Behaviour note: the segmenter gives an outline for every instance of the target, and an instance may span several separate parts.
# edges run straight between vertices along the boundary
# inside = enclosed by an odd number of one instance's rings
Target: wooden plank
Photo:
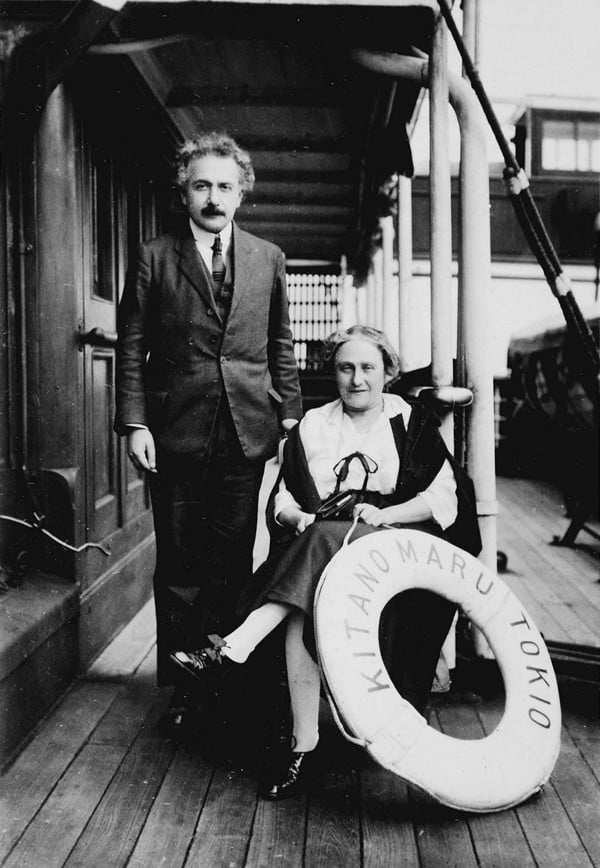
[[[521,868],[528,868],[535,865],[531,852],[514,811],[468,816],[467,820],[479,865],[483,868],[512,868],[517,865]],[[494,728],[501,715],[503,704],[499,699],[471,706],[444,706],[438,709],[438,715],[442,724],[443,731],[455,737],[468,738],[480,738]],[[481,713],[483,708],[488,726],[484,727]]]
[[[0,805],[0,858],[4,857],[12,848],[74,757],[101,717],[106,713],[118,690],[118,685],[80,683],[72,690],[54,713],[40,728],[37,735],[19,756],[1,779],[3,795]]]
[[[109,745],[87,745],[72,763],[23,835],[4,864],[5,868],[16,868],[20,866],[42,866],[46,868],[61,868],[96,807],[125,753],[125,747]]]
[[[564,578],[548,560],[541,557],[539,549],[539,542],[522,532],[523,525],[516,520],[505,518],[506,525],[519,535],[520,541],[509,553],[509,569],[516,569],[525,576],[532,593],[540,603],[566,631],[571,641],[594,645],[600,643],[600,630],[596,625],[583,604],[583,594],[579,601],[574,599],[573,595],[565,590]],[[511,574],[507,573],[503,578],[510,587],[511,581]]]
[[[561,492],[552,483],[542,480],[498,478],[499,497],[502,501],[507,500],[511,506],[527,515],[532,524],[538,528],[541,537],[549,543],[555,535],[567,529],[569,521]],[[600,546],[588,536],[589,545],[580,545],[579,542],[585,538],[587,534],[583,531],[573,547],[560,547],[556,556],[575,564],[584,565],[584,569],[594,572],[597,568],[597,554]],[[586,523],[593,528],[599,525],[593,519]]]
[[[75,847],[65,864],[69,868],[87,868],[106,865],[117,866],[125,864],[135,844],[174,752],[173,746],[163,740],[147,737],[140,737],[127,754]]]
[[[554,486],[541,480],[509,478],[497,478],[499,500],[509,509],[526,518],[528,525],[535,529],[541,541],[550,543],[559,526],[568,521],[561,493]],[[585,563],[593,566],[593,557],[584,549],[579,550],[575,547],[565,547],[560,549],[560,556],[573,563]]]
[[[477,713],[478,703],[468,704],[457,704],[445,702],[442,698],[437,704],[435,709],[440,726],[442,732],[453,737],[463,739],[473,739],[482,738],[484,734],[483,728]]]
[[[276,865],[282,868],[302,868],[305,842],[307,807],[307,799],[305,793],[299,793],[294,796],[276,803],[259,799],[246,861],[246,868],[257,866]]]
[[[542,600],[535,593],[535,588],[528,580],[527,575],[528,571],[518,553],[517,549],[513,547],[499,544],[499,548],[507,554],[509,558],[510,570],[500,576],[503,580],[523,604],[533,619],[535,624],[542,634],[549,640],[568,642],[573,641],[573,630],[568,629],[561,621],[562,612],[550,611]],[[578,621],[573,629],[579,626]]]
[[[130,865],[176,868],[183,866],[186,856],[213,772],[213,767],[196,751],[180,747],[168,769],[129,861]]]
[[[413,807],[416,835],[421,864],[425,868],[475,868],[477,862],[465,815],[433,802],[430,798],[411,789],[409,794]],[[451,719],[450,710],[438,708],[436,703],[430,714],[430,725],[444,732],[444,724],[448,724]],[[456,722],[454,729],[462,729],[463,724]],[[456,712],[457,706],[451,708],[451,712]]]
[[[478,865],[465,817],[460,813],[436,804],[430,804],[411,791],[410,796],[414,801],[415,827],[422,868],[474,868]]]
[[[566,547],[552,546],[541,540],[538,531],[532,527],[527,515],[513,509],[503,518],[503,524],[519,536],[523,544],[522,558],[528,555],[530,562],[539,563],[535,576],[543,577],[545,585],[556,594],[560,600],[569,601],[572,605],[581,607],[587,601],[587,612],[591,610],[592,616],[587,622],[595,629],[597,615],[600,611],[600,589],[597,585],[597,568],[593,571],[588,568],[579,553]]]
[[[122,687],[110,710],[90,736],[90,742],[97,744],[119,744],[127,746],[133,742],[157,702],[167,703],[167,694],[154,685],[156,668],[154,652],[147,655],[142,664],[127,684]]]
[[[546,868],[590,868],[593,864],[589,858],[573,825],[553,787],[550,783],[545,787],[540,795],[532,797],[528,802],[515,809],[537,864],[542,865]]]
[[[332,769],[326,771],[318,785],[310,795],[305,861],[306,865],[325,865],[329,868],[349,868],[360,865],[360,853],[359,802],[356,774],[352,771]]]
[[[128,679],[137,669],[150,652],[155,642],[156,634],[156,625],[154,601],[150,600],[110,644],[89,669],[86,675],[87,680],[111,681]]]
[[[539,796],[532,797],[525,804],[514,809],[537,864],[550,868],[588,866],[592,864],[570,818],[557,794],[553,785],[554,775]],[[480,707],[477,711],[486,732],[490,731],[497,722],[499,713],[503,706],[503,700],[497,699]]]
[[[407,784],[398,777],[376,765],[374,761],[370,761],[360,772],[361,814],[363,841],[363,860],[364,868],[386,868],[397,863],[400,853],[402,868],[419,868],[419,855],[413,825],[413,807],[409,799]]]
[[[241,773],[219,768],[215,772],[193,839],[186,864],[191,868],[198,866],[225,866],[232,868],[243,866],[256,808],[257,783]]]
[[[584,714],[576,714],[567,710],[563,709],[563,719],[564,725],[569,735],[594,773],[597,780],[600,781],[600,722],[597,717],[593,719]]]
[[[568,732],[563,728],[561,751],[551,779],[554,787],[591,861],[596,865],[600,865],[600,784]]]
[[[543,576],[546,585],[553,593],[562,592],[559,596],[562,600],[562,594],[570,594],[576,602],[584,595],[583,580],[589,575],[577,553],[569,552],[574,558],[574,563],[565,562],[563,557],[565,549],[549,545],[541,536],[538,530],[532,526],[529,516],[511,506],[502,517],[502,526],[505,533],[513,534],[515,539],[519,542],[521,550],[520,554],[524,559],[528,553],[531,560],[539,566],[535,575]]]
[[[514,811],[505,811],[500,813],[478,815],[469,819],[468,823],[471,831],[479,865],[483,868],[528,868],[536,866],[530,848]]]
[[[556,508],[548,494],[544,499],[544,488],[540,483],[528,480],[513,480],[514,491],[506,510],[501,513],[501,527],[506,522],[516,524],[522,537],[540,560],[541,572],[563,598],[582,608],[587,603],[586,611],[590,611],[590,618],[587,622],[593,629],[597,627],[600,610],[600,587],[597,582],[597,561],[588,551],[567,547],[559,547],[548,545],[552,539],[552,516]]]

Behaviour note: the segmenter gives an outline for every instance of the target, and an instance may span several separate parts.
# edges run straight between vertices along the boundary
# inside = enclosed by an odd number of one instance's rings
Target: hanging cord
[[[541,267],[552,292],[558,301],[568,326],[582,345],[587,366],[597,378],[600,371],[600,353],[590,328],[581,311],[572,291],[569,279],[564,273],[560,262],[540,215],[530,190],[526,174],[517,161],[504,134],[460,33],[452,16],[451,10],[446,0],[438,0],[440,9],[460,54],[465,72],[478,99],[502,153],[506,166],[503,175],[515,212],[529,244]],[[593,404],[598,402],[597,388],[592,397]]]
[[[78,553],[88,548],[95,548],[99,550],[106,556],[110,556],[110,552],[99,543],[89,542],[77,547],[71,545],[52,534],[41,526],[41,520],[36,514],[33,522],[31,522],[8,515],[0,514],[0,520],[6,521],[36,530],[64,548],[73,552]]]

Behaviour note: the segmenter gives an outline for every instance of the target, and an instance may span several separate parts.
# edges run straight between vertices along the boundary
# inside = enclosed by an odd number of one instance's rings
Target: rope
[[[42,527],[38,524],[34,523],[8,515],[0,514],[0,519],[33,529],[38,531],[49,538],[54,542],[64,548],[73,552],[78,553],[89,548],[95,548],[99,550],[106,556],[110,556],[110,552],[99,543],[89,542],[77,547],[71,545],[57,537]]]

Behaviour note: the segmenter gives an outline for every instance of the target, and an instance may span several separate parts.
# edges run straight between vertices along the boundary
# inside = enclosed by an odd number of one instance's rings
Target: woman
[[[314,595],[322,570],[341,545],[354,517],[359,520],[353,539],[386,526],[412,526],[443,536],[473,552],[479,547],[476,519],[458,521],[459,497],[464,482],[439,433],[439,421],[431,410],[383,391],[398,373],[398,357],[383,332],[368,327],[357,326],[335,333],[327,342],[340,398],[309,412],[287,438],[281,475],[272,500],[275,525],[270,556],[255,575],[253,600],[246,618],[237,629],[225,637],[209,636],[212,646],[197,652],[176,651],[170,659],[192,676],[203,681],[223,663],[227,667],[243,664],[259,643],[287,617],[286,660],[293,721],[292,747],[282,775],[264,788],[261,795],[276,800],[296,790],[303,761],[317,746],[320,676],[313,649],[312,610]],[[426,591],[408,591],[385,611],[380,634],[387,666],[398,689],[420,712],[424,710],[441,647],[456,611],[452,603]],[[333,520],[316,520],[328,511],[331,496],[346,493],[351,501],[347,515],[333,513]]]

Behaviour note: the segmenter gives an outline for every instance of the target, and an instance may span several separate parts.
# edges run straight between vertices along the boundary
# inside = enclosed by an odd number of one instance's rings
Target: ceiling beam
[[[198,85],[175,86],[169,93],[165,104],[169,108],[192,106],[237,106],[326,107],[339,108],[341,103],[347,98],[339,86],[325,85],[319,88],[283,87],[276,86],[255,88],[247,84],[228,87],[214,87]]]
[[[293,202],[283,203],[276,200],[260,203],[250,200],[247,204],[243,204],[239,212],[255,220],[291,222],[299,220],[309,222],[329,221],[347,225],[352,221],[353,213],[350,208],[340,207],[329,205],[313,205],[301,204]]]
[[[251,195],[248,201],[253,204],[284,204],[291,203],[295,205],[314,206],[333,206],[350,208],[354,206],[355,196],[351,185],[336,185],[325,183],[309,183],[304,179],[298,183],[282,181],[273,183],[265,179],[262,172]]]
[[[269,183],[278,183],[322,185],[325,191],[330,186],[353,188],[353,179],[351,173],[347,171],[321,171],[313,169],[299,169],[295,170],[281,169],[262,169],[256,170],[258,188],[262,182]]]
[[[352,146],[351,140],[346,136],[331,138],[327,137],[317,138],[310,135],[298,135],[293,137],[244,134],[243,130],[236,130],[234,124],[229,124],[229,130],[241,146],[251,152],[256,151],[261,151],[268,154],[275,153],[279,155],[286,154],[292,157],[299,155],[317,159],[319,154],[347,156],[348,148]]]
[[[120,10],[126,0],[78,0],[58,24],[18,45],[12,62],[7,101],[12,112],[24,119],[34,116],[42,110],[52,92],[81,58],[89,46]]]
[[[281,222],[277,223],[261,220],[252,220],[250,215],[244,213],[243,222],[245,226],[251,227],[251,231],[262,237],[270,237],[276,235],[302,237],[304,233],[307,238],[311,238],[313,244],[318,236],[322,237],[337,238],[347,235],[348,227],[328,222],[292,221],[288,223]]]

